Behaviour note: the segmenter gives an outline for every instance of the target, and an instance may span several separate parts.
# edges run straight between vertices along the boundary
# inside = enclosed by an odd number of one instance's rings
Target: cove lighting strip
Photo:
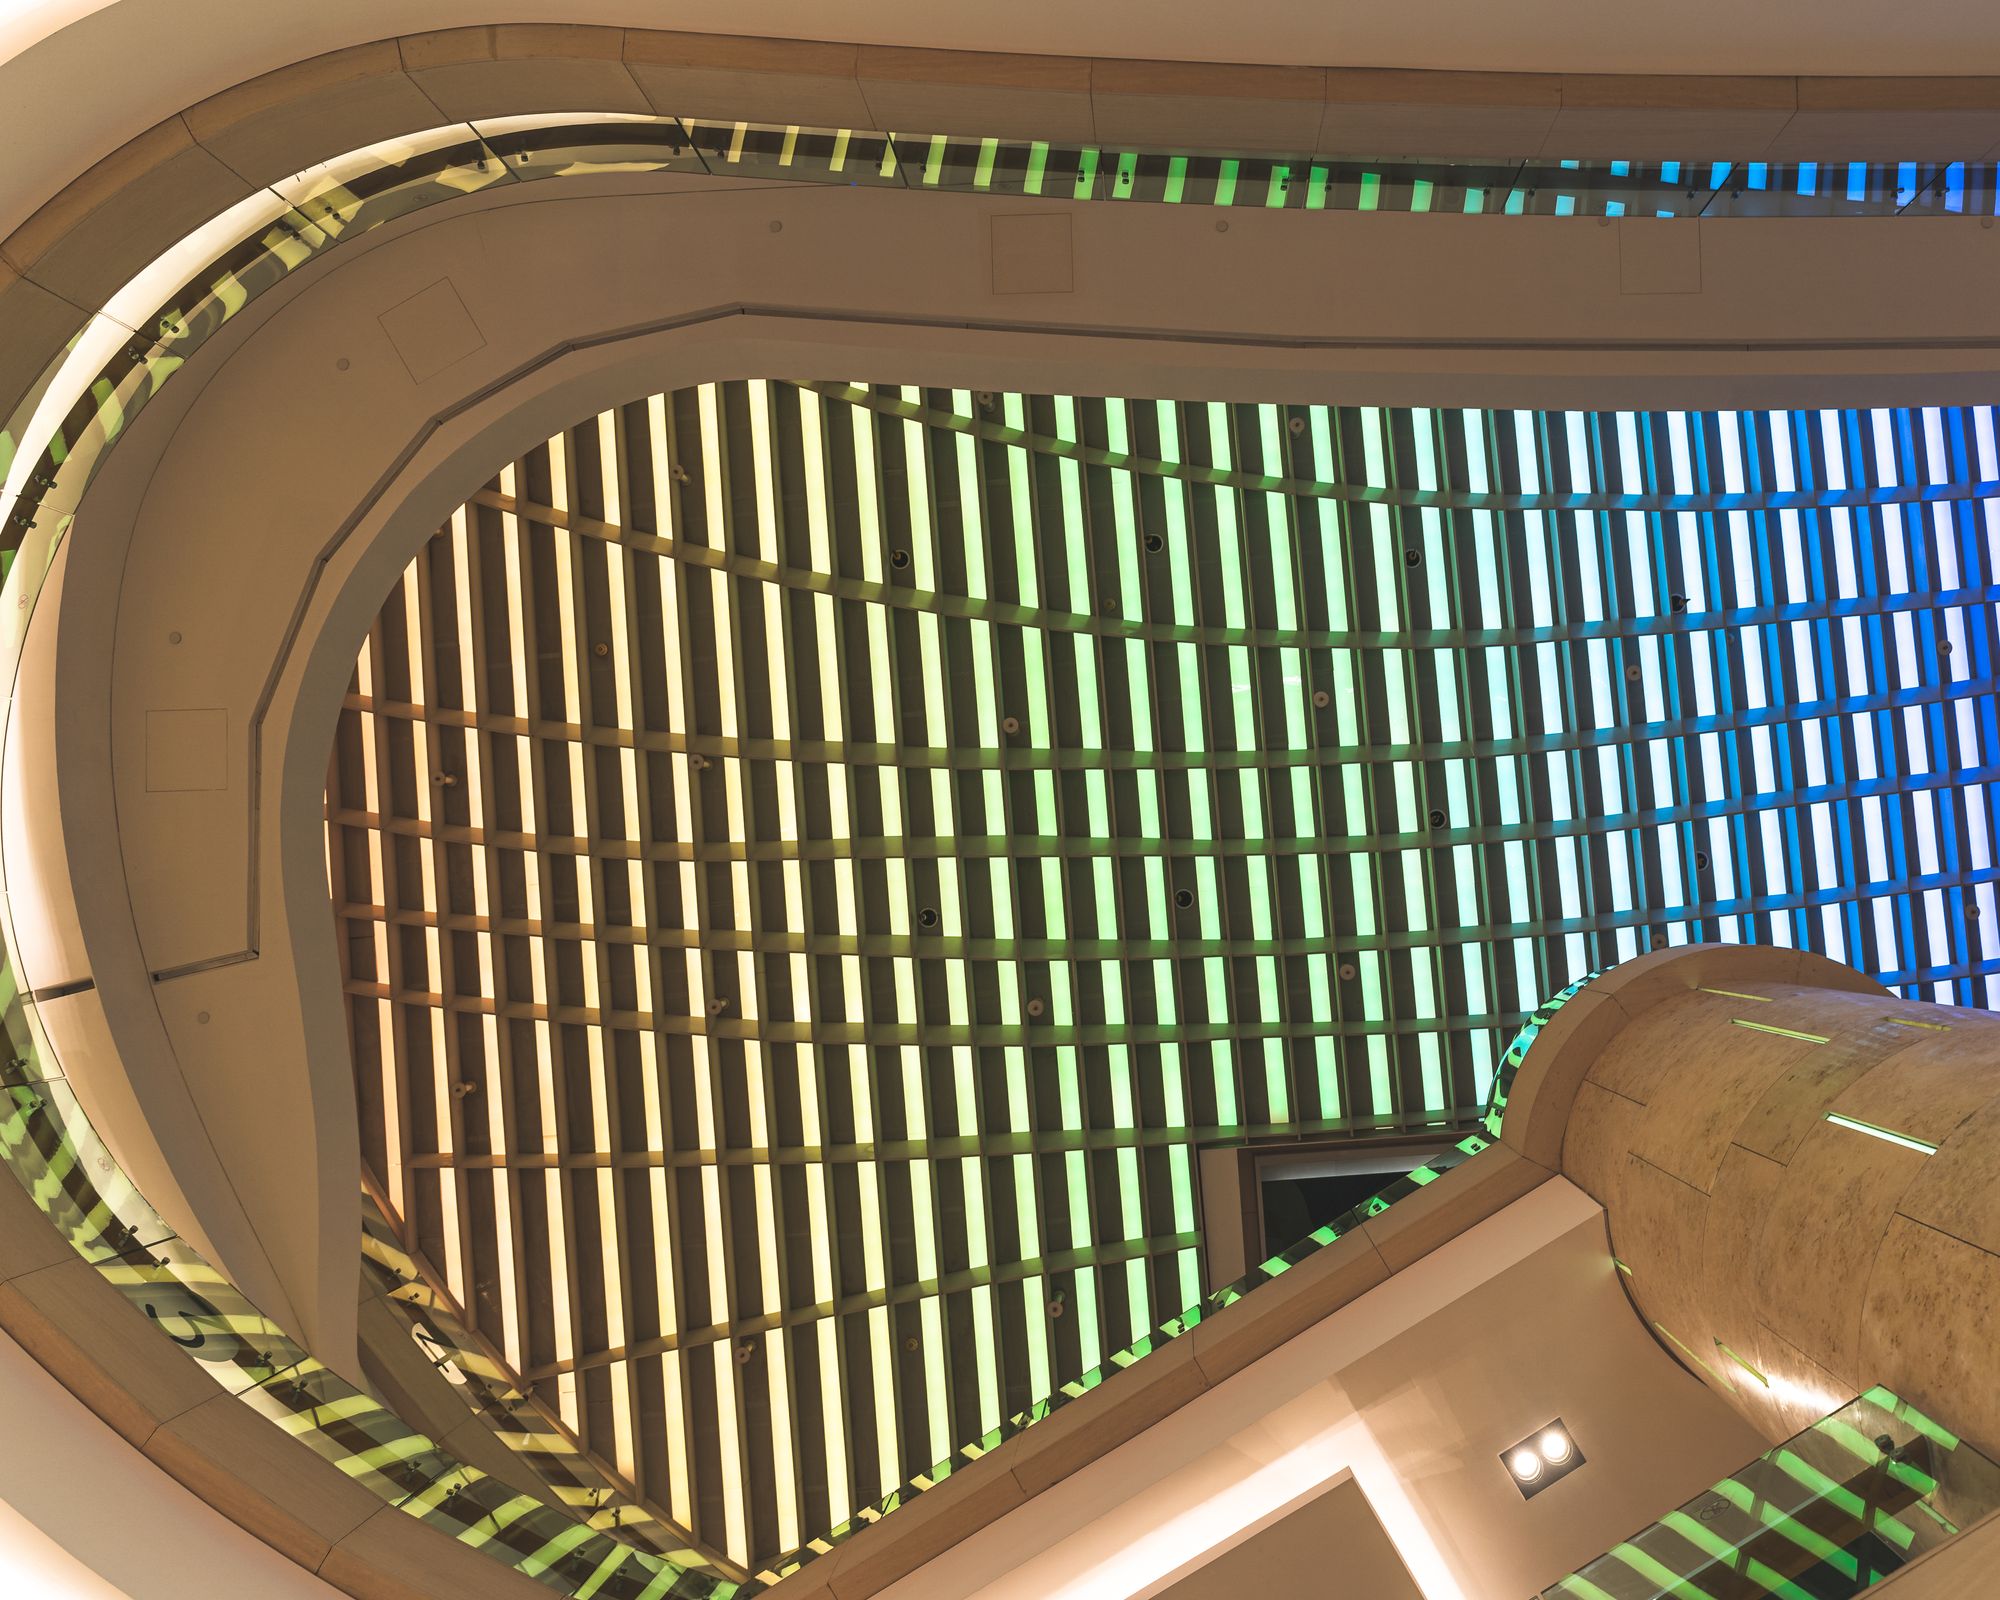
[[[1827,1112],[1826,1121],[1836,1126],[1860,1133],[1926,1155],[1935,1154],[1939,1146],[1903,1134],[1833,1112]]]
[[[2000,765],[1993,691],[1997,450],[1992,411],[1621,414],[1382,410],[1088,399],[769,381],[657,394],[579,425],[504,470],[437,534],[387,601],[356,670],[329,797],[367,1156],[407,1233],[473,1325],[619,1480],[733,1563],[750,1566],[874,1514],[937,1464],[1200,1301],[1194,1148],[1214,1139],[1470,1126],[1520,1019],[1562,980],[1664,945],[1720,938],[1816,948],[1925,1000],[1994,1001],[1992,783]]]

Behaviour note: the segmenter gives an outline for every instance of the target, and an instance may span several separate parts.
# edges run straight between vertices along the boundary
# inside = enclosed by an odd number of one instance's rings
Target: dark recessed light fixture
[[[1500,1454],[1501,1463],[1524,1499],[1530,1499],[1584,1464],[1585,1459],[1566,1425],[1558,1417]]]

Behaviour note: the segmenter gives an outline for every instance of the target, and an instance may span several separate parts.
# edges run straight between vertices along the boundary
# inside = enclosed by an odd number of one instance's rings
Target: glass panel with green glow
[[[1974,1520],[2000,1507],[2000,1467],[1889,1391],[1876,1387],[1543,1592],[1548,1600],[1849,1600],[1945,1542]]]

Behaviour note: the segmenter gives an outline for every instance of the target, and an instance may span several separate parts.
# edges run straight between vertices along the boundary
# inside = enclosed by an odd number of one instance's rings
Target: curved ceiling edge
[[[569,1518],[543,1511],[407,1431],[251,1308],[119,1180],[50,1058],[31,1049],[14,1075],[13,1102],[19,1129],[4,1154],[24,1183],[67,1168],[76,1174],[67,1184],[36,1187],[64,1204],[53,1218],[75,1248],[129,1298],[158,1308],[150,1312],[228,1392],[244,1397],[388,1500],[479,1549],[564,1587],[598,1594],[701,1597],[733,1595],[738,1585],[699,1551],[681,1546],[666,1567],[627,1546],[607,1547],[601,1534],[582,1539]],[[444,495],[453,470],[477,477],[498,445],[493,431],[530,438],[547,426],[539,415],[520,418],[521,394],[503,388],[496,397],[499,415],[475,418],[483,426],[454,441],[426,429],[428,440],[448,455],[421,452],[385,490],[383,522],[427,529],[433,512],[424,495]],[[294,867],[285,886],[308,903],[307,930],[325,926],[323,863],[316,817],[304,814],[290,831]],[[316,792],[323,783],[326,718],[294,713],[286,706],[287,731],[304,730],[273,756],[274,768],[286,768],[288,756],[317,747],[317,754],[273,782]],[[637,380],[631,365],[602,380],[560,372],[560,354],[534,366],[557,380],[541,403],[562,416],[602,381],[621,391]],[[414,1264],[378,1232],[366,1255],[387,1269],[389,1284],[414,1293],[423,1287]],[[366,613],[383,581],[364,559],[341,571],[333,588]],[[363,1466],[351,1438],[357,1420],[377,1444],[375,1453],[406,1468]],[[623,1528],[615,1498],[576,1501],[598,1527]],[[663,357],[657,345],[629,358],[637,370],[658,371]],[[337,675],[353,648],[349,634],[327,652]],[[390,572],[406,555],[389,531],[389,556],[375,565]],[[722,367],[762,366],[758,358],[722,355]],[[117,463],[96,487],[117,495]],[[336,1011],[323,1036],[337,1040],[345,1033]],[[319,1432],[321,1412],[348,1419]],[[310,948],[311,938],[280,939],[287,949]],[[240,963],[225,971],[271,970],[267,963]],[[486,1392],[503,1403],[510,1397],[504,1383]],[[87,543],[91,524],[86,515],[79,538]]]
[[[1887,325],[1865,339],[1797,323],[1796,294],[1762,309],[1793,314],[1698,330],[1680,316],[1648,317],[1633,299],[1632,215],[1818,219],[1970,214],[2000,208],[2000,167],[1854,165],[1835,183],[1808,162],[1795,170],[1716,163],[1700,178],[1680,162],[1496,167],[1158,155],[1012,140],[874,134],[628,114],[439,125],[329,160],[221,206],[187,195],[168,207],[201,223],[157,257],[163,239],[124,238],[69,288],[48,262],[106,242],[46,228],[38,244],[8,241],[23,277],[0,289],[34,290],[50,303],[20,305],[9,386],[28,385],[0,438],[0,473],[10,509],[38,447],[27,436],[59,426],[95,365],[127,345],[119,365],[182,360],[234,307],[200,281],[184,283],[216,249],[247,248],[248,257],[226,262],[238,298],[253,295],[332,244],[431,203],[543,177],[622,173],[762,179],[1016,198],[1062,207],[1079,201],[1142,202],[1244,211],[1244,226],[1269,228],[1273,212],[1425,213],[1427,228],[1467,227],[1470,217],[1594,215],[1601,226],[1615,224],[1620,318],[1593,332],[1586,321],[1547,320],[1510,295],[1500,322],[1418,316],[1400,333],[1371,318],[1344,341],[1302,330],[1262,335],[1273,346],[1393,349],[1403,345],[1498,354],[1618,349],[1638,358],[1667,351],[1944,350],[1980,347],[1947,318]],[[1656,257],[1669,234],[1694,252],[1675,269],[1649,259],[1641,297],[1667,295],[1666,312],[1682,310],[1677,294],[1709,294],[1705,272],[1738,265],[1698,243],[1706,235],[1644,231],[1645,251]],[[994,296],[1072,294],[1073,271],[1040,283],[1010,261],[1029,238],[993,243],[1009,263],[992,284]],[[1070,229],[1035,245],[1059,273]],[[1410,246],[1392,232],[1369,241],[1392,259]],[[103,304],[78,333],[66,292],[81,306]],[[181,301],[153,335],[160,295]],[[138,190],[150,174],[108,177]],[[1727,244],[1760,237],[1757,231],[1716,235]],[[120,262],[138,272],[119,289]],[[1687,284],[1667,281],[1692,266]],[[1125,330],[1150,337],[1151,323]]]
[[[619,106],[640,102],[679,66],[693,66],[737,99],[787,63],[805,62],[799,81],[833,104],[880,102],[889,121],[924,122],[899,108],[949,92],[992,105],[1033,98],[1109,141],[1118,122],[1153,117],[1192,96],[1232,122],[1298,124],[1303,107],[1342,149],[1529,156],[1560,131],[1571,155],[1648,155],[1635,141],[1615,150],[1581,147],[1580,138],[1615,139],[1621,121],[1655,138],[1664,124],[1744,140],[1726,152],[1683,147],[1680,156],[1782,157],[1788,145],[1847,125],[1875,148],[1821,149],[1821,156],[1927,157],[1934,139],[1957,137],[1956,154],[1973,157],[1993,145],[1991,91],[1976,78],[1883,78],[1934,72],[1942,48],[1906,17],[1893,30],[1768,13],[1772,37],[1749,40],[1738,14],[1622,43],[1593,15],[1579,23],[1556,5],[1537,28],[1514,16],[1494,35],[1451,0],[1408,14],[1342,20],[1336,38],[1274,4],[1130,26],[1129,18],[1078,18],[1071,10],[944,19],[899,8],[841,20],[846,43],[821,43],[822,17],[782,0],[689,16],[722,34],[678,34],[621,25],[653,21],[649,8],[587,0],[557,10],[435,0],[420,13],[373,3],[306,17],[275,6],[253,18],[216,16],[208,0],[103,7],[0,67],[0,98],[22,122],[9,136],[71,171],[189,104],[226,101],[240,78],[255,83],[384,48],[401,89],[358,90],[356,102],[429,99],[444,107],[495,62],[517,83],[601,82]],[[1938,18],[1956,72],[1979,73],[1980,38],[1958,16]],[[0,192],[0,230],[11,229],[44,195]],[[1140,35],[1172,61],[1128,60],[1131,39]],[[1422,128],[1459,145],[1407,143]],[[1049,53],[1019,55],[1025,37]],[[1921,143],[1879,148],[1896,134]],[[541,104],[577,106],[573,92]],[[1614,33],[1648,26],[1628,17]],[[398,61],[395,32],[410,30]]]
[[[995,341],[991,341],[983,330],[965,330],[961,323],[946,336],[929,341],[930,348],[924,349],[927,341],[920,337],[912,337],[912,330],[922,328],[919,321],[897,323],[892,312],[884,310],[857,320],[855,327],[867,330],[846,347],[859,360],[865,351],[873,354],[866,358],[880,360],[888,350],[897,350],[896,361],[906,365],[919,365],[933,361],[941,363],[954,359],[961,360],[969,349],[991,360],[999,360],[995,350]],[[1078,370],[1081,364],[1091,360],[1091,353],[1103,349],[1101,331],[1082,331],[1087,324],[1065,332],[1057,325],[1046,326],[1042,331],[1047,343],[1024,354],[1016,351],[1004,359],[1024,366],[1032,366],[1039,361],[1045,370]],[[772,348],[784,351],[788,358],[797,359],[808,349],[827,350],[826,341],[773,339]],[[729,226],[753,233],[745,224],[749,220],[761,227],[761,208],[768,203],[760,197],[757,207],[739,208],[738,213],[726,219]],[[1235,360],[1240,362],[1245,341],[1225,339],[1205,341]],[[1315,373],[1311,363],[1300,363],[1293,368],[1293,373],[1309,385],[1323,380],[1323,375]],[[591,197],[597,201],[614,203],[626,197],[600,195]],[[1170,374],[1167,381],[1174,382],[1200,381]],[[909,196],[885,197],[899,204],[907,203]],[[515,207],[503,207],[490,214],[497,218]],[[862,222],[857,231],[872,232],[870,223]],[[28,571],[33,563],[17,563],[17,570]],[[131,1235],[117,1235],[128,1246],[131,1242]],[[40,1080],[52,1093],[54,1087],[49,1080]],[[1139,361],[1136,366],[1143,371],[1151,364]],[[364,256],[353,264],[359,268],[369,257]],[[35,1108],[38,1112],[47,1109],[48,1100]],[[756,214],[753,218],[745,218],[745,209]],[[416,293],[425,293],[428,285],[417,288]],[[727,200],[726,205],[737,206],[737,200]],[[1175,352],[1180,360],[1188,359],[1183,353]],[[709,198],[722,201],[726,198],[718,195]],[[915,271],[921,272],[923,264],[916,264]],[[459,220],[470,222],[475,220],[469,216]],[[314,779],[315,787],[321,775],[316,773]],[[382,304],[379,295],[372,304]],[[149,1228],[156,1224],[147,1222]]]
[[[882,82],[857,76],[852,47],[610,30],[611,53],[600,30],[507,26],[358,46],[253,79],[140,133],[58,193],[0,242],[0,290],[11,322],[44,333],[96,305],[170,239],[266,188],[281,188],[312,164],[363,142],[416,136],[442,122],[552,113],[784,123],[794,116],[856,131],[944,125],[989,130],[1000,143],[1046,144],[1052,173],[1068,181],[1072,146],[1089,152],[1108,198],[1127,198],[1162,180],[1198,204],[1629,216],[1848,215],[1989,211],[1985,184],[1963,178],[2000,148],[2000,95],[1982,80],[1876,80],[1803,86],[1797,134],[1775,139],[1757,121],[1775,116],[1766,79],[1622,79],[1611,85],[1508,85],[1505,74],[1307,72],[1329,98],[1298,100],[1297,69],[1231,69],[1237,76],[1158,63],[1121,85],[1090,69],[1084,110],[1051,108],[1047,77],[1065,78],[1089,63],[886,52]],[[1177,180],[1143,165],[1145,151],[1194,152],[1230,159],[1228,181],[1218,187],[1213,161]],[[936,184],[920,136],[912,181]],[[30,376],[0,365],[0,397]],[[132,209],[150,219],[143,234],[127,227]]]

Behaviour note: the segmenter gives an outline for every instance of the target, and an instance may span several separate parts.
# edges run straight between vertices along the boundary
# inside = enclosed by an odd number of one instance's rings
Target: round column
[[[1673,1354],[1775,1440],[1790,1436],[1871,1385],[1884,1385],[1993,1455],[2000,1447],[2000,1113],[2000,1016],[1900,999],[1850,969],[1817,955],[1764,947],[1706,945],[1654,952],[1594,979],[1554,1011],[1530,1046],[1507,1104],[1501,1141],[1562,1172],[1606,1207],[1613,1248],[1636,1308]]]

